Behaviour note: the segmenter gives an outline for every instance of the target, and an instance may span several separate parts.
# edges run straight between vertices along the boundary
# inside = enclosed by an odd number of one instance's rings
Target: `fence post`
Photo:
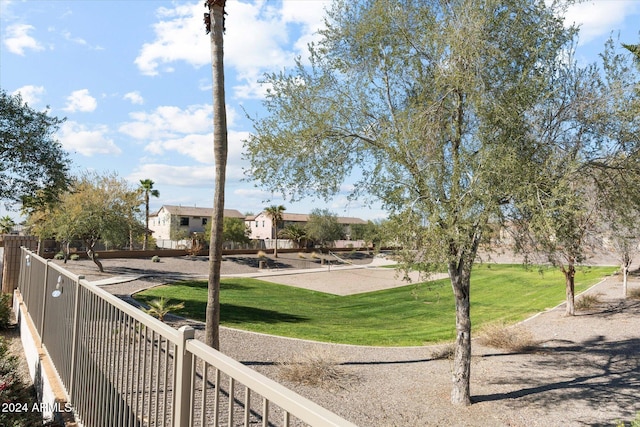
[[[73,318],[72,341],[71,364],[69,394],[72,404],[75,404],[75,376],[77,353],[78,329],[78,319],[80,287],[80,281],[86,277],[84,276],[78,276],[76,283]]]
[[[47,288],[49,269],[49,260],[46,260],[45,269],[44,279],[43,284],[43,293],[42,306],[41,319],[40,330],[38,331],[40,335],[40,346],[42,349],[44,342],[44,338],[45,316],[46,312],[47,292]]]
[[[180,338],[176,344],[175,357],[175,366],[174,370],[175,374],[174,413],[174,427],[188,427],[192,404],[191,399],[192,377],[193,358],[186,350],[186,344],[188,340],[194,339],[196,330],[189,326],[184,326],[179,328]]]

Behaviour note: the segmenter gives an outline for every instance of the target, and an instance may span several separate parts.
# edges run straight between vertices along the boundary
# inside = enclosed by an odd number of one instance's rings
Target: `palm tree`
[[[622,46],[629,51],[634,55],[634,60],[636,64],[640,65],[640,44],[633,45],[631,44],[624,44],[623,42]]]
[[[220,298],[220,272],[222,260],[223,227],[227,154],[228,150],[224,83],[223,42],[225,6],[226,0],[207,0],[205,4],[208,8],[209,13],[205,13],[204,19],[207,33],[210,33],[210,41],[212,65],[213,125],[213,141],[215,172],[214,202],[211,229],[208,289],[205,329],[205,344],[219,350]]]
[[[272,237],[275,238],[275,242],[274,257],[277,258],[278,256],[277,252],[278,238],[278,224],[282,221],[283,217],[283,212],[287,209],[282,205],[273,205],[265,209],[266,215],[271,219],[272,223]]]
[[[160,194],[158,190],[153,189],[154,183],[151,179],[146,179],[144,180],[140,180],[140,185],[144,195],[145,211],[145,228],[143,242],[143,250],[147,250],[147,246],[149,231],[149,212],[150,196],[158,198]]]
[[[286,227],[280,231],[279,236],[288,239],[292,240],[296,242],[298,246],[298,248],[302,248],[302,242],[308,238],[307,234],[304,228],[295,224],[293,224]]]
[[[0,219],[0,234],[6,234],[10,233],[13,228],[16,224],[12,218],[7,215],[1,218]]]

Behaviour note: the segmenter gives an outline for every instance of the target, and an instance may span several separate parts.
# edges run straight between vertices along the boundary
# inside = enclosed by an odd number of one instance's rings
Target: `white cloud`
[[[41,100],[39,96],[45,94],[45,88],[42,86],[27,85],[20,88],[13,92],[14,95],[18,93],[20,94],[24,102],[33,107],[33,105],[38,104]]]
[[[212,124],[211,118],[212,110],[211,105],[192,105],[184,109],[174,106],[160,106],[150,113],[144,112],[134,112],[129,115],[132,120],[120,126],[119,131],[129,136],[139,140],[149,141],[156,143],[163,140],[175,138],[185,134],[210,132]]]
[[[24,24],[14,24],[7,27],[6,34],[4,38],[4,43],[10,52],[23,56],[25,55],[25,50],[29,49],[37,51],[45,49],[36,39],[29,35],[29,32],[35,29],[32,25]]]
[[[90,95],[88,89],[82,89],[72,92],[71,94],[67,99],[67,104],[63,110],[70,112],[90,112],[94,111],[97,107],[97,102],[95,98]]]
[[[252,2],[235,1],[227,3],[226,31],[224,40],[225,66],[233,68],[241,84],[234,86],[235,96],[242,98],[259,98],[263,96],[263,90],[256,82],[265,71],[280,69],[293,63],[295,57],[305,52],[307,43],[318,36],[315,34],[322,24],[323,10],[328,1],[311,1],[303,8],[285,1],[277,7],[266,1]],[[143,45],[135,62],[141,72],[146,75],[157,75],[161,71],[168,72],[172,71],[170,63],[183,61],[195,67],[211,64],[209,37],[205,35],[202,17],[206,11],[201,1],[191,4],[180,4],[173,8],[160,8],[157,12],[159,20],[154,26],[155,40]],[[294,34],[294,38],[290,39],[290,34]],[[291,32],[293,25],[296,30]]]
[[[125,100],[129,100],[132,104],[140,105],[144,104],[144,100],[143,98],[138,91],[132,91],[134,92],[129,92],[124,95],[123,97]]]
[[[593,0],[588,2],[583,2],[577,3],[569,7],[565,16],[565,22],[568,24],[575,24],[580,26],[580,44],[585,44],[599,36],[608,35],[613,29],[620,28],[627,16],[640,10],[640,3],[636,0],[627,0],[613,1]]]
[[[184,61],[194,66],[198,67],[210,62],[209,53],[209,38],[204,34],[203,14],[205,9],[200,1],[193,4],[181,4],[172,9],[162,7],[156,11],[161,20],[153,26],[156,38],[153,42],[144,44],[135,62],[142,74],[149,75],[155,75],[159,74],[158,67],[162,64],[167,64],[177,61]],[[172,71],[170,68],[164,71]]]
[[[61,143],[66,150],[70,152],[75,152],[88,157],[95,155],[116,155],[121,154],[121,150],[107,135],[109,131],[107,126],[103,125],[98,125],[91,128],[85,125],[72,121],[67,121],[61,125],[58,135]]]
[[[194,188],[213,188],[214,182],[214,170],[213,166],[200,166],[196,167],[190,166],[179,166],[157,163],[152,163],[148,164],[143,164],[130,174],[126,179],[132,182],[138,182],[143,179],[152,179],[157,187],[165,185]]]

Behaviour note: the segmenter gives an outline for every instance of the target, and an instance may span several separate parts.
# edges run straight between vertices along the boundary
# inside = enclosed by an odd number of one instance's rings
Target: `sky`
[[[164,205],[212,207],[214,187],[210,40],[203,26],[204,1],[108,0],[0,0],[0,87],[10,93],[19,93],[32,109],[42,110],[48,107],[51,115],[67,118],[56,135],[72,160],[72,173],[76,176],[86,170],[116,174],[136,187],[142,179],[152,179],[161,197],[151,200],[152,212]],[[289,213],[309,213],[312,208],[328,209],[339,216],[352,216],[373,220],[387,217],[381,208],[347,200],[349,184],[330,202],[310,199],[292,203],[262,189],[243,175],[246,164],[242,159],[243,140],[252,132],[252,125],[245,115],[260,117],[264,113],[261,102],[266,91],[258,82],[264,74],[292,66],[297,55],[305,56],[306,46],[316,38],[328,0],[227,0],[224,58],[229,150],[225,208],[256,214],[271,204],[284,205]],[[581,24],[578,58],[587,62],[594,61],[612,32],[628,43],[640,43],[640,0],[593,0],[571,7],[565,21]],[[0,214],[19,220],[19,213],[1,207]]]

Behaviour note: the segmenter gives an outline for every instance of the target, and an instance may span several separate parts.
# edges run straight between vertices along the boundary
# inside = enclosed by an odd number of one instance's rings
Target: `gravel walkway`
[[[640,407],[640,300],[621,300],[621,284],[618,277],[610,277],[588,291],[599,294],[600,303],[593,310],[582,312],[573,317],[565,317],[563,305],[542,313],[517,326],[531,332],[539,344],[535,351],[526,353],[508,353],[474,344],[472,366],[472,393],[474,404],[467,408],[454,407],[449,403],[451,361],[433,357],[443,346],[388,348],[326,344],[264,335],[225,328],[221,328],[221,343],[223,352],[361,426],[547,426],[551,425],[578,426],[612,425],[617,420],[631,421]],[[69,262],[69,270],[77,274],[86,274],[88,280],[102,280],[115,274],[127,274],[136,280],[101,287],[121,297],[175,278],[206,277],[208,266],[207,261],[170,258],[157,263],[145,260],[104,260],[107,275],[93,274],[94,267],[87,261]],[[333,361],[343,375],[325,387],[313,387],[289,383],[281,378],[281,362],[300,359],[310,355]],[[325,287],[344,293],[347,286],[361,287],[363,282],[375,287],[377,283],[393,286],[403,283],[400,277],[388,277],[390,270],[374,268],[344,271],[333,268],[331,272],[296,274],[296,282],[313,282],[319,287],[324,280],[311,279],[321,273],[327,281]],[[223,274],[259,274],[253,263],[238,259],[227,259],[223,264]],[[640,278],[633,276],[629,288],[640,288]],[[202,326],[196,324],[198,336],[202,336]],[[279,276],[279,281],[293,276]]]

